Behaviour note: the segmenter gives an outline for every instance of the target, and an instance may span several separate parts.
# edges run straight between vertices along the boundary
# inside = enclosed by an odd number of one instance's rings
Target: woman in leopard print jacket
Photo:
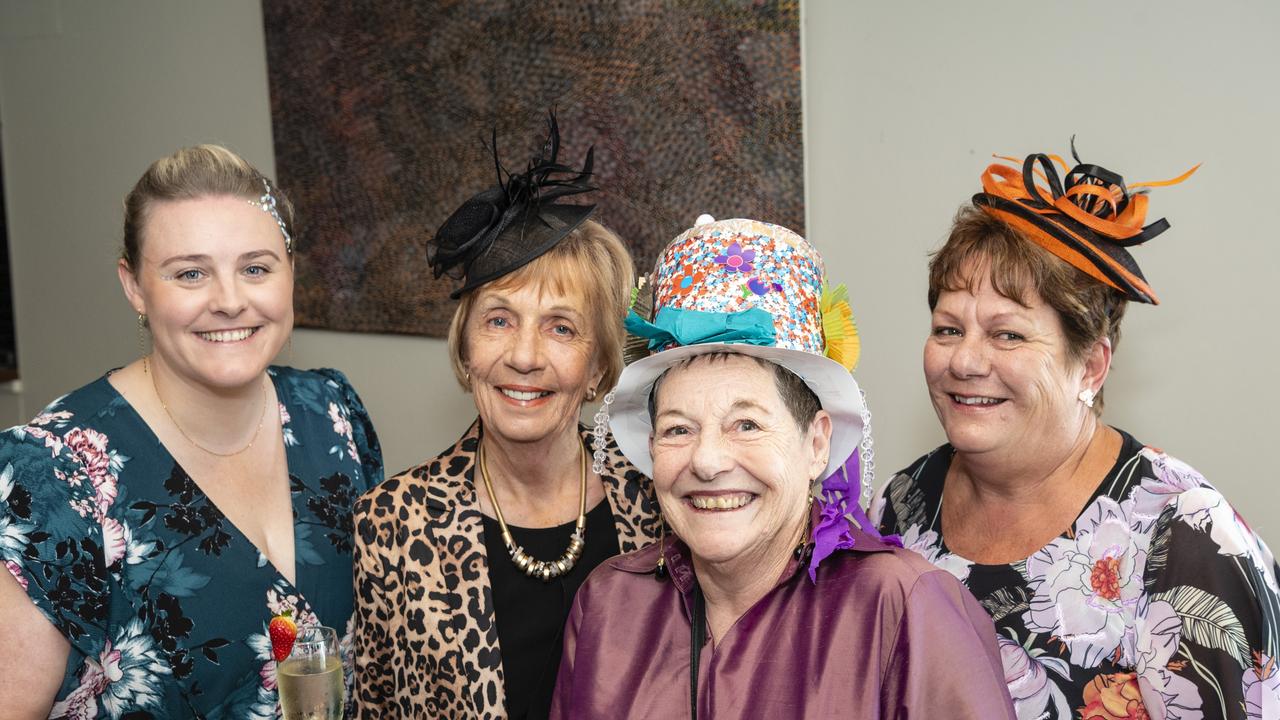
[[[546,185],[538,193],[524,190],[565,169],[554,161],[558,141],[553,117],[548,158],[536,159],[528,173],[470,199],[442,226],[431,243],[436,273],[460,266],[465,282],[453,296],[462,298],[450,328],[449,346],[457,379],[474,398],[479,417],[454,446],[432,460],[392,478],[365,495],[356,506],[356,699],[359,718],[538,718],[547,716],[559,664],[564,622],[579,585],[596,565],[614,554],[636,550],[657,538],[660,521],[650,482],[624,459],[610,438],[578,425],[581,406],[615,383],[622,366],[622,325],[634,270],[626,250],[614,234],[588,218],[594,206],[550,204]],[[590,153],[582,176],[554,180],[554,193],[579,188],[590,168]]]

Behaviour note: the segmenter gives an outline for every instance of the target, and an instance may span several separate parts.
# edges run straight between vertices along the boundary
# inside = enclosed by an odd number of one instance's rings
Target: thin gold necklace
[[[553,561],[538,560],[527,554],[521,547],[516,544],[504,518],[493,490],[487,465],[483,442],[481,441],[478,452],[478,462],[485,487],[501,530],[502,538],[515,565],[528,576],[541,579],[545,582],[570,572],[580,558],[585,544],[586,506],[586,472],[587,466],[585,445],[582,447],[581,456],[580,489],[579,512],[569,546],[561,557]]]
[[[240,455],[252,448],[262,430],[267,415],[268,399],[267,385],[263,384],[263,407],[259,423],[247,445],[240,449],[230,452],[220,452],[209,449],[197,442],[185,431],[172,414],[159,392],[154,373],[149,371],[149,355],[143,357],[144,373],[150,376],[154,392],[170,421],[188,443],[207,454],[219,457],[232,457]]]

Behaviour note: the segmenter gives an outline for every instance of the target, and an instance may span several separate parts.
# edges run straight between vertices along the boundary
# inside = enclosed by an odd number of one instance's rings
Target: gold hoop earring
[[[586,397],[587,401],[594,401],[597,396],[597,389],[593,387],[587,390]]]

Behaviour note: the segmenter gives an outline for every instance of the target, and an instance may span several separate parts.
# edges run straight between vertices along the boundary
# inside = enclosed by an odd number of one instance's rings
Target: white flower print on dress
[[[1148,601],[1145,597],[1138,610],[1135,667],[1146,711],[1151,720],[1197,720],[1203,717],[1201,698],[1194,683],[1170,670],[1170,662],[1178,649],[1181,636],[1182,621],[1171,604],[1161,600]]]
[[[155,549],[155,541],[142,542],[135,539],[133,530],[128,524],[108,516],[101,521],[100,526],[103,542],[104,561],[107,567],[116,571],[121,569],[113,566],[122,559],[125,565],[136,565],[147,560]]]
[[[1069,647],[1071,665],[1092,668],[1121,647],[1126,628],[1131,626],[1136,604],[1143,593],[1143,569],[1146,561],[1149,537],[1132,531],[1125,509],[1109,497],[1100,496],[1082,513],[1075,526],[1075,537],[1058,537],[1027,560],[1027,570],[1035,593],[1023,618],[1029,630],[1055,635]]]
[[[113,641],[108,641],[98,657],[85,659],[79,686],[64,699],[53,706],[50,716],[89,719],[97,717],[97,702],[99,698],[109,717],[121,717],[125,711],[159,708],[162,699],[158,681],[160,676],[170,674],[170,667],[161,657],[148,633],[140,620],[135,619],[123,627]]]
[[[16,566],[20,569],[24,551],[29,542],[28,534],[36,529],[35,524],[30,522],[20,522],[12,513],[6,512],[0,516],[0,557],[11,569]],[[14,488],[14,474],[12,464],[8,464],[0,474],[0,503],[7,504]],[[20,577],[20,582],[26,583]],[[14,573],[16,577],[21,573]]]
[[[968,577],[973,562],[958,555],[944,551],[937,533],[931,530],[922,530],[920,525],[912,525],[902,536],[903,547],[921,555],[933,565],[946,570],[963,583]]]
[[[105,564],[109,568],[125,557],[128,545],[124,526],[114,518],[106,517],[100,523],[103,540],[103,547]]]
[[[1013,700],[1016,716],[1025,720],[1045,717],[1047,709],[1052,705],[1058,719],[1071,717],[1071,710],[1064,694],[1050,676],[1050,671],[1063,679],[1069,679],[1071,669],[1063,659],[1043,655],[1043,650],[1034,650],[1034,655],[1016,641],[1001,635],[997,635],[998,644],[1006,682]]]
[[[1269,720],[1280,717],[1280,670],[1275,659],[1255,650],[1254,657],[1254,666],[1246,670],[1243,676],[1242,689],[1245,701],[1246,720]]]
[[[1243,519],[1219,492],[1195,470],[1181,461],[1148,448],[1143,451],[1151,463],[1155,477],[1144,477],[1131,494],[1135,526],[1148,532],[1169,505],[1175,506],[1174,516],[1195,530],[1207,533],[1221,555],[1249,559],[1272,592],[1280,592],[1280,586],[1274,573],[1275,559],[1268,547],[1245,523]]]

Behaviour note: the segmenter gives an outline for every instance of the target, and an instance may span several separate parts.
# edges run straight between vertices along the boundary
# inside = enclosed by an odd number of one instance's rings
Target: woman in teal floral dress
[[[284,344],[292,327],[292,212],[282,194],[241,158],[220,147],[200,145],[153,163],[126,201],[125,248],[119,271],[126,296],[152,334],[154,352],[57,400],[29,423],[0,434],[0,560],[8,571],[0,575],[0,715],[8,717],[131,718],[274,718],[277,714],[275,667],[266,625],[274,615],[288,610],[300,624],[325,624],[350,634],[352,501],[383,477],[378,441],[361,402],[342,374],[332,370],[305,371],[267,366]]]
[[[983,191],[958,215],[946,245],[931,260],[929,292],[933,328],[924,350],[925,381],[949,443],[922,457],[891,480],[869,513],[883,531],[900,533],[905,544],[963,581],[995,621],[1005,676],[1020,719],[1159,720],[1280,718],[1280,598],[1275,561],[1267,547],[1213,486],[1189,466],[1101,421],[1102,393],[1127,302],[1156,303],[1154,294],[1126,249],[1168,228],[1163,220],[1143,226],[1147,199],[1106,169],[1079,164],[1061,179],[1048,156],[1032,155],[1020,169],[996,163],[983,175]]]

